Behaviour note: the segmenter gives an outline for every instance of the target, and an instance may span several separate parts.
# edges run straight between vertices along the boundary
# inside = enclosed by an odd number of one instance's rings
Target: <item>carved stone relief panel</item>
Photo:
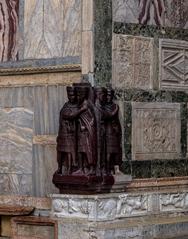
[[[148,210],[148,195],[140,195],[130,196],[126,194],[122,195],[120,195],[117,207],[117,215],[120,217],[122,217],[126,215],[136,215],[141,214],[139,215],[146,214]]]
[[[188,25],[188,4],[187,0],[153,0],[155,1],[149,0],[113,0],[113,19],[117,22],[136,23],[161,26],[164,27],[179,27],[187,29]]]
[[[133,119],[132,128],[132,160],[141,160],[164,159],[176,159],[180,157],[180,132],[181,128],[180,113],[180,104],[176,103],[166,103],[132,103],[132,121]]]
[[[184,41],[176,40],[165,39],[161,39],[160,42],[160,65],[159,63],[160,71],[160,84],[161,88],[168,88],[186,90],[188,89],[188,42]]]
[[[18,56],[18,16],[19,4],[19,0],[0,0],[0,61],[3,62],[11,60],[17,60]]]
[[[114,86],[124,88],[135,88],[148,89],[152,88],[153,64],[153,49],[154,43],[152,38],[140,37],[136,37],[125,35],[118,34],[114,34],[113,39],[113,82]]]
[[[160,197],[160,210],[163,211],[175,211],[186,210],[188,208],[187,201],[187,193],[175,193],[171,194],[161,194]]]

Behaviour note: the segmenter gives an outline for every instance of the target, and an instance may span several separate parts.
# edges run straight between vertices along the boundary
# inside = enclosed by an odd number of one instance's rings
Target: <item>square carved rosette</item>
[[[164,102],[148,103],[133,102],[132,105],[132,160],[143,160],[166,159],[176,159],[180,158],[181,149],[180,138],[181,127],[180,112],[180,104],[176,103],[168,103]]]

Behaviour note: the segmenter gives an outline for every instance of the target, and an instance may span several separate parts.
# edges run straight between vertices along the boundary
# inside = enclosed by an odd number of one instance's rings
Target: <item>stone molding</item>
[[[7,75],[12,75],[29,74],[45,73],[60,72],[80,72],[81,70],[81,65],[79,64],[70,64],[66,65],[61,65],[51,66],[33,67],[29,67],[11,68],[1,68],[0,71],[0,76]]]
[[[2,204],[4,205],[0,205],[0,215],[12,215],[10,216],[15,215],[13,216],[20,215],[28,215],[34,211],[34,207],[28,206],[22,206],[6,205]]]
[[[33,207],[37,209],[45,210],[49,210],[51,207],[51,199],[49,198],[30,197],[26,196],[8,195],[0,195],[0,207],[6,205],[8,208],[8,206],[13,207],[11,206],[24,207]]]

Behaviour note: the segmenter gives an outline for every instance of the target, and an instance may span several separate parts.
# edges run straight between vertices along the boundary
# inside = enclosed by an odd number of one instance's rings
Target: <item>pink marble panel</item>
[[[2,62],[12,60],[17,60],[18,56],[18,40],[17,42],[18,36],[18,16],[19,4],[19,0],[0,0],[0,61]]]

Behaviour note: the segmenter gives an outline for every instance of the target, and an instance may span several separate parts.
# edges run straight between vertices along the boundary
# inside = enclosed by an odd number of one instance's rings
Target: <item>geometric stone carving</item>
[[[122,88],[132,88],[151,89],[153,84],[152,85],[153,71],[153,51],[154,41],[152,38],[140,37],[135,37],[126,35],[118,34],[113,34],[113,72],[112,81],[114,86]]]
[[[5,108],[0,110],[0,190],[2,194],[30,194],[32,191],[32,151],[33,129],[33,112],[24,108]]]
[[[116,22],[137,23],[151,25],[155,25],[165,27],[175,27],[187,29],[188,27],[188,7],[187,0],[154,0],[156,1],[148,0],[113,0],[113,20]]]
[[[188,89],[188,42],[186,41],[175,40],[165,39],[160,39],[160,66],[159,64],[160,72],[160,84],[161,88],[166,88],[186,90]]]
[[[132,103],[132,160],[141,160],[164,159],[176,159],[180,157],[181,148],[180,141],[181,122],[180,119],[180,104],[176,103],[157,103]]]

